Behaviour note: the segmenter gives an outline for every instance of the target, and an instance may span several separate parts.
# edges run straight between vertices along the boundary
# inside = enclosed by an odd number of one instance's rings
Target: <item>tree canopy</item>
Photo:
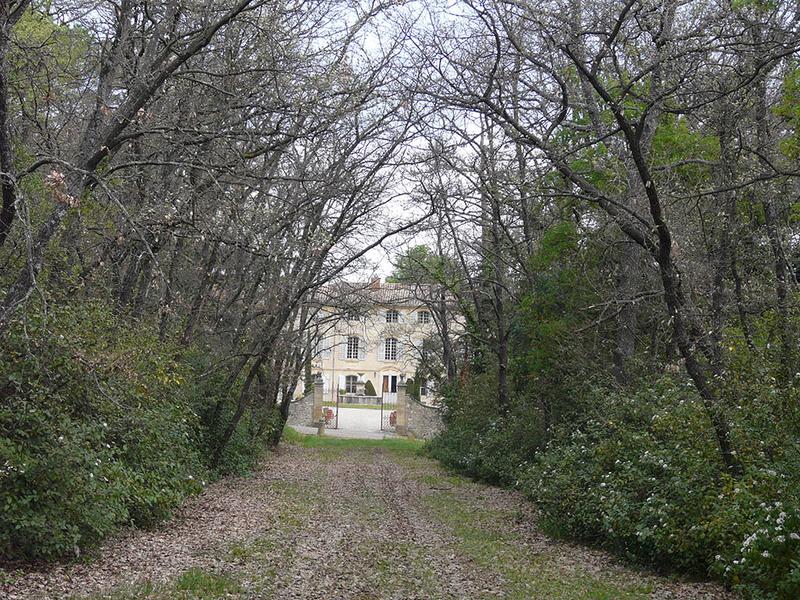
[[[219,0],[108,2],[13,0],[0,10],[0,352],[0,462],[3,468],[0,552],[19,557],[57,556],[95,540],[125,521],[146,522],[167,513],[205,477],[247,469],[263,446],[278,443],[295,392],[327,327],[353,310],[348,294],[330,300],[343,314],[322,314],[317,296],[334,281],[364,279],[373,250],[398,242],[390,281],[416,287],[433,323],[418,375],[437,382],[449,427],[432,447],[442,460],[479,478],[524,488],[554,528],[652,563],[713,574],[752,593],[787,599],[798,595],[798,539],[788,536],[789,523],[800,522],[798,435],[800,209],[799,6],[787,2],[470,0],[458,3]],[[58,474],[95,472],[91,464],[105,464],[86,485]],[[758,533],[777,511],[785,530]]]

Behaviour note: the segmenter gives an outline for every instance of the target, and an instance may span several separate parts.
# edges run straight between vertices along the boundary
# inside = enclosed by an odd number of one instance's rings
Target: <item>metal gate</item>
[[[335,390],[335,399],[332,407],[327,404],[323,404],[323,409],[324,427],[327,429],[338,429],[339,406],[340,402],[338,390]]]
[[[397,409],[397,405],[396,394],[392,394],[388,392],[384,392],[380,400],[381,416],[381,430],[393,432],[396,431]]]

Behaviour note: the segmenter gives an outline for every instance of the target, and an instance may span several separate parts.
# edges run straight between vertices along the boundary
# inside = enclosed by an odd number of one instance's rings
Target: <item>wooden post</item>
[[[408,432],[407,413],[407,385],[404,377],[401,377],[397,385],[397,397],[396,420],[396,424],[395,428],[398,435],[406,436]]]

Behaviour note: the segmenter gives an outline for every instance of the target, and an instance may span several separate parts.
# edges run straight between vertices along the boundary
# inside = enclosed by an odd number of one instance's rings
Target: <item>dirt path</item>
[[[0,573],[0,597],[14,599],[86,597],[119,599],[306,598],[400,599],[419,598],[595,598],[599,599],[656,598],[729,598],[712,584],[681,583],[628,570],[602,553],[549,539],[536,531],[530,505],[515,493],[476,484],[450,475],[402,441],[367,441],[329,440],[319,447],[286,446],[270,457],[255,476],[216,483],[201,496],[190,501],[179,516],[157,532],[132,531],[106,544],[91,564],[59,566],[44,572]]]

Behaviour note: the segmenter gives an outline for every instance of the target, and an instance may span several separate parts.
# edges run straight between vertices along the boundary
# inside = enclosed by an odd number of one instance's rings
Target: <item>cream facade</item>
[[[425,338],[436,333],[431,312],[415,298],[412,289],[403,285],[374,282],[356,292],[361,302],[354,302],[361,307],[349,316],[341,316],[341,310],[325,306],[320,313],[320,321],[330,321],[328,327],[322,327],[312,361],[312,372],[322,374],[325,401],[335,401],[337,395],[364,395],[367,382],[371,382],[376,394],[388,402],[395,401],[399,381],[414,377],[421,355]],[[432,403],[434,394],[427,381],[420,381],[420,400]]]

